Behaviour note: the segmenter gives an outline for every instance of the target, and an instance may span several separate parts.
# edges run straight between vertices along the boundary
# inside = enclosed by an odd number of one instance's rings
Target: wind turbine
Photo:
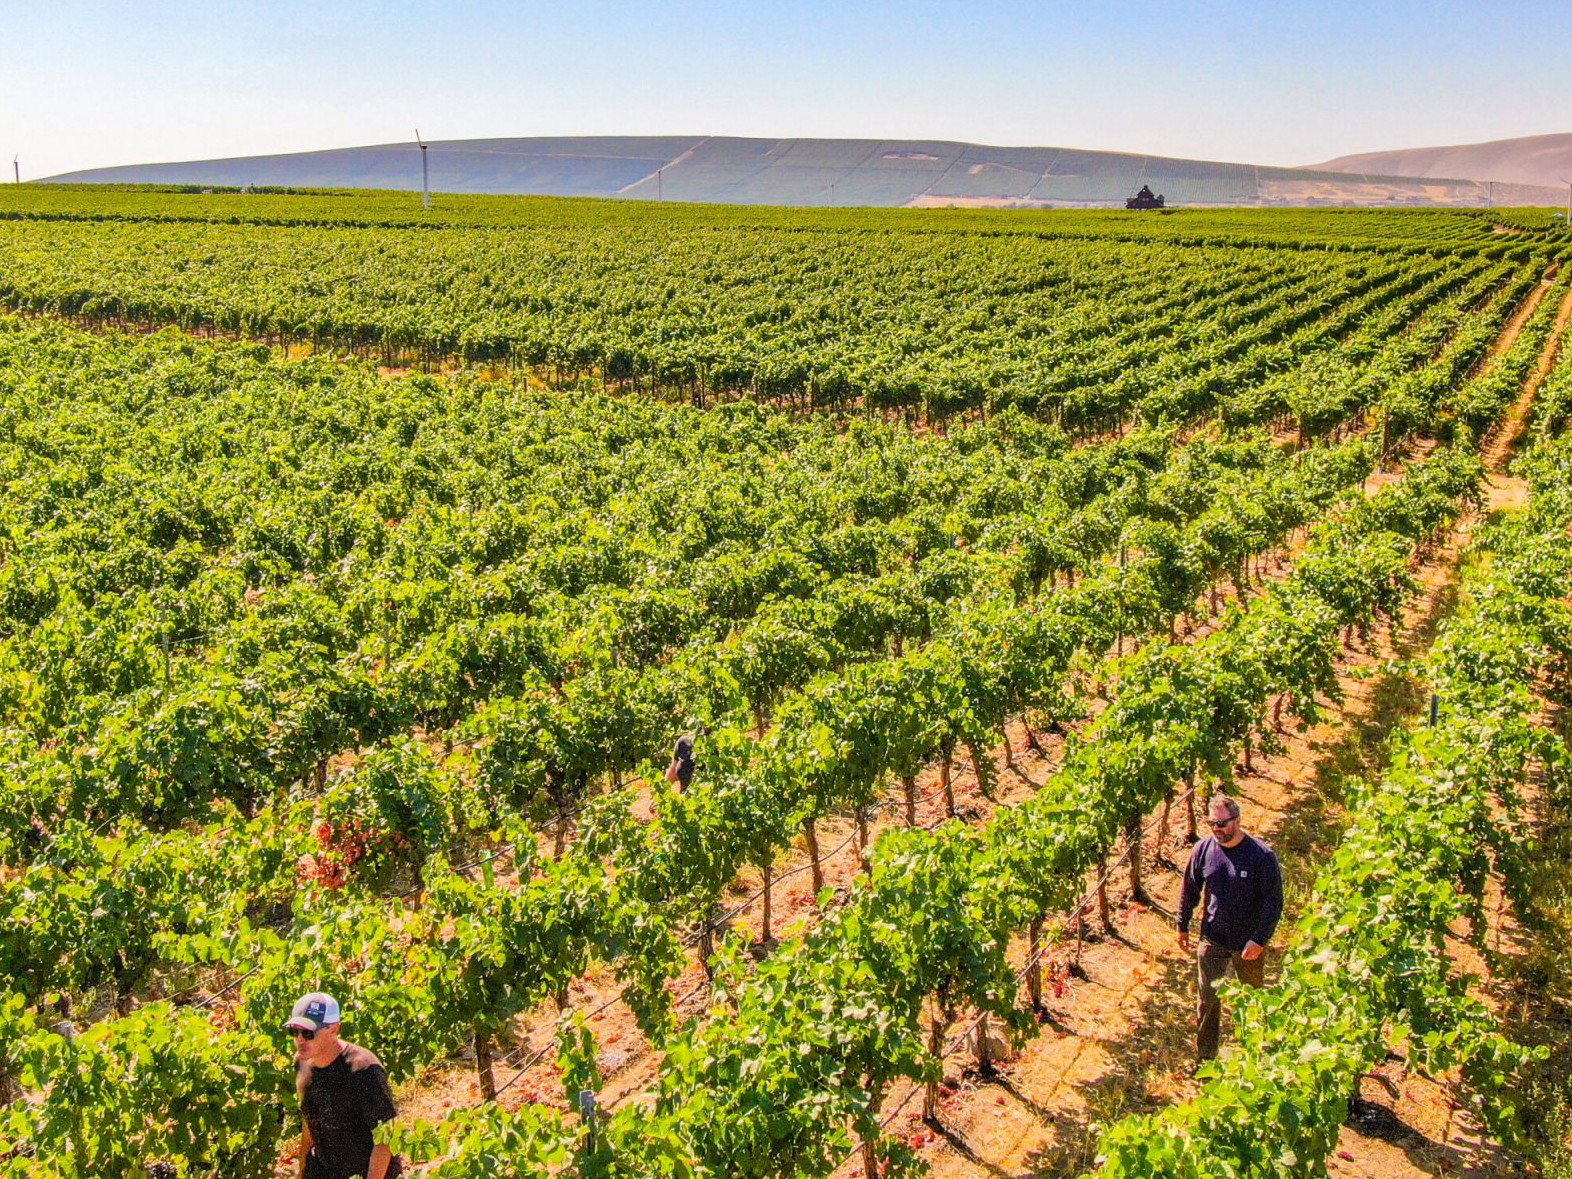
[[[421,154],[423,189],[423,210],[429,210],[429,175],[427,161],[427,151],[428,145],[424,145],[417,127],[415,133]]]

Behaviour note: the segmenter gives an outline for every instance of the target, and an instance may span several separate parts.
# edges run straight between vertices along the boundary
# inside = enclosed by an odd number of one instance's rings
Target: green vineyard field
[[[15,186],[0,197],[0,1177],[38,1179],[269,1176],[300,1131],[280,1019],[302,990],[330,991],[403,1092],[429,1099],[384,1133],[421,1176],[787,1176],[915,1174],[931,1160],[894,1120],[913,1101],[932,1117],[949,1056],[1028,1041],[1098,882],[1128,860],[1138,894],[1145,836],[1307,729],[1344,723],[1348,645],[1394,633],[1419,600],[1425,563],[1453,561],[1461,588],[1407,676],[1437,698],[1429,720],[1395,724],[1380,772],[1348,788],[1359,820],[1315,867],[1273,986],[1233,998],[1237,1043],[1182,1100],[1100,1125],[1096,1172],[1108,1177],[1325,1176],[1351,1091],[1399,1037],[1423,1071],[1452,1076],[1514,1159],[1540,1148],[1516,1092],[1552,1049],[1516,1042],[1451,965],[1446,937],[1496,879],[1524,923],[1537,908],[1522,831],[1502,817],[1564,800],[1565,743],[1540,715],[1566,688],[1572,560],[1572,350],[1562,346],[1572,288],[1566,236],[1538,211],[1188,211],[1147,219],[1125,214],[731,208],[441,195],[427,215],[404,193],[220,193]],[[646,1083],[613,1092],[597,1015],[626,1010]],[[684,791],[661,778],[673,740],[698,733],[699,773]],[[826,877],[828,829],[855,850],[851,878]],[[1042,781],[1001,782],[1016,755],[1042,758]],[[1520,501],[1496,502],[1514,437]]]

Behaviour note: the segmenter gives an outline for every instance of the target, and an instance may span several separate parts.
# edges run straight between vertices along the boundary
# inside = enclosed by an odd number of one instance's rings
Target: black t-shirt
[[[345,1042],[339,1056],[329,1065],[318,1067],[303,1061],[297,1067],[297,1084],[304,1118],[311,1131],[312,1145],[305,1171],[306,1179],[349,1179],[366,1174],[373,1147],[373,1128],[396,1115],[386,1074],[378,1059],[364,1048]],[[387,1179],[401,1174],[401,1163],[395,1156],[386,1173]]]
[[[1206,905],[1202,915],[1201,934],[1204,939],[1235,952],[1242,951],[1249,940],[1266,947],[1274,933],[1282,912],[1283,900],[1279,863],[1271,846],[1247,834],[1236,846],[1227,849],[1213,836],[1205,837],[1194,846],[1184,878],[1177,927],[1187,932],[1192,914],[1205,888]]]
[[[677,740],[673,753],[678,781],[685,787],[690,784],[694,771],[694,761],[693,750],[694,738],[689,735],[683,735]]]

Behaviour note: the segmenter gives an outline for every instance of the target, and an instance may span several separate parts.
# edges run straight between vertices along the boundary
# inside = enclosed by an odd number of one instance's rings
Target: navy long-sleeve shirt
[[[1193,849],[1185,874],[1178,916],[1178,930],[1187,933],[1193,911],[1200,900],[1204,886],[1206,901],[1201,922],[1201,936],[1214,944],[1236,952],[1242,951],[1250,940],[1267,946],[1281,915],[1283,902],[1280,869],[1272,847],[1246,834],[1233,848],[1224,847],[1211,835],[1200,840]]]

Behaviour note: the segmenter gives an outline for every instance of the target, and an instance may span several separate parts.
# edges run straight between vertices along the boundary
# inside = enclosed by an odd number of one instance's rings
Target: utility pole
[[[15,180],[15,183],[20,184],[19,165],[18,161],[19,157],[15,155],[13,157],[13,168]]]
[[[421,154],[423,191],[423,209],[428,211],[430,206],[429,197],[429,176],[427,160],[427,153],[428,145],[424,144],[417,127],[416,135]]]
[[[663,201],[663,168],[657,168],[658,195],[658,202]]]

